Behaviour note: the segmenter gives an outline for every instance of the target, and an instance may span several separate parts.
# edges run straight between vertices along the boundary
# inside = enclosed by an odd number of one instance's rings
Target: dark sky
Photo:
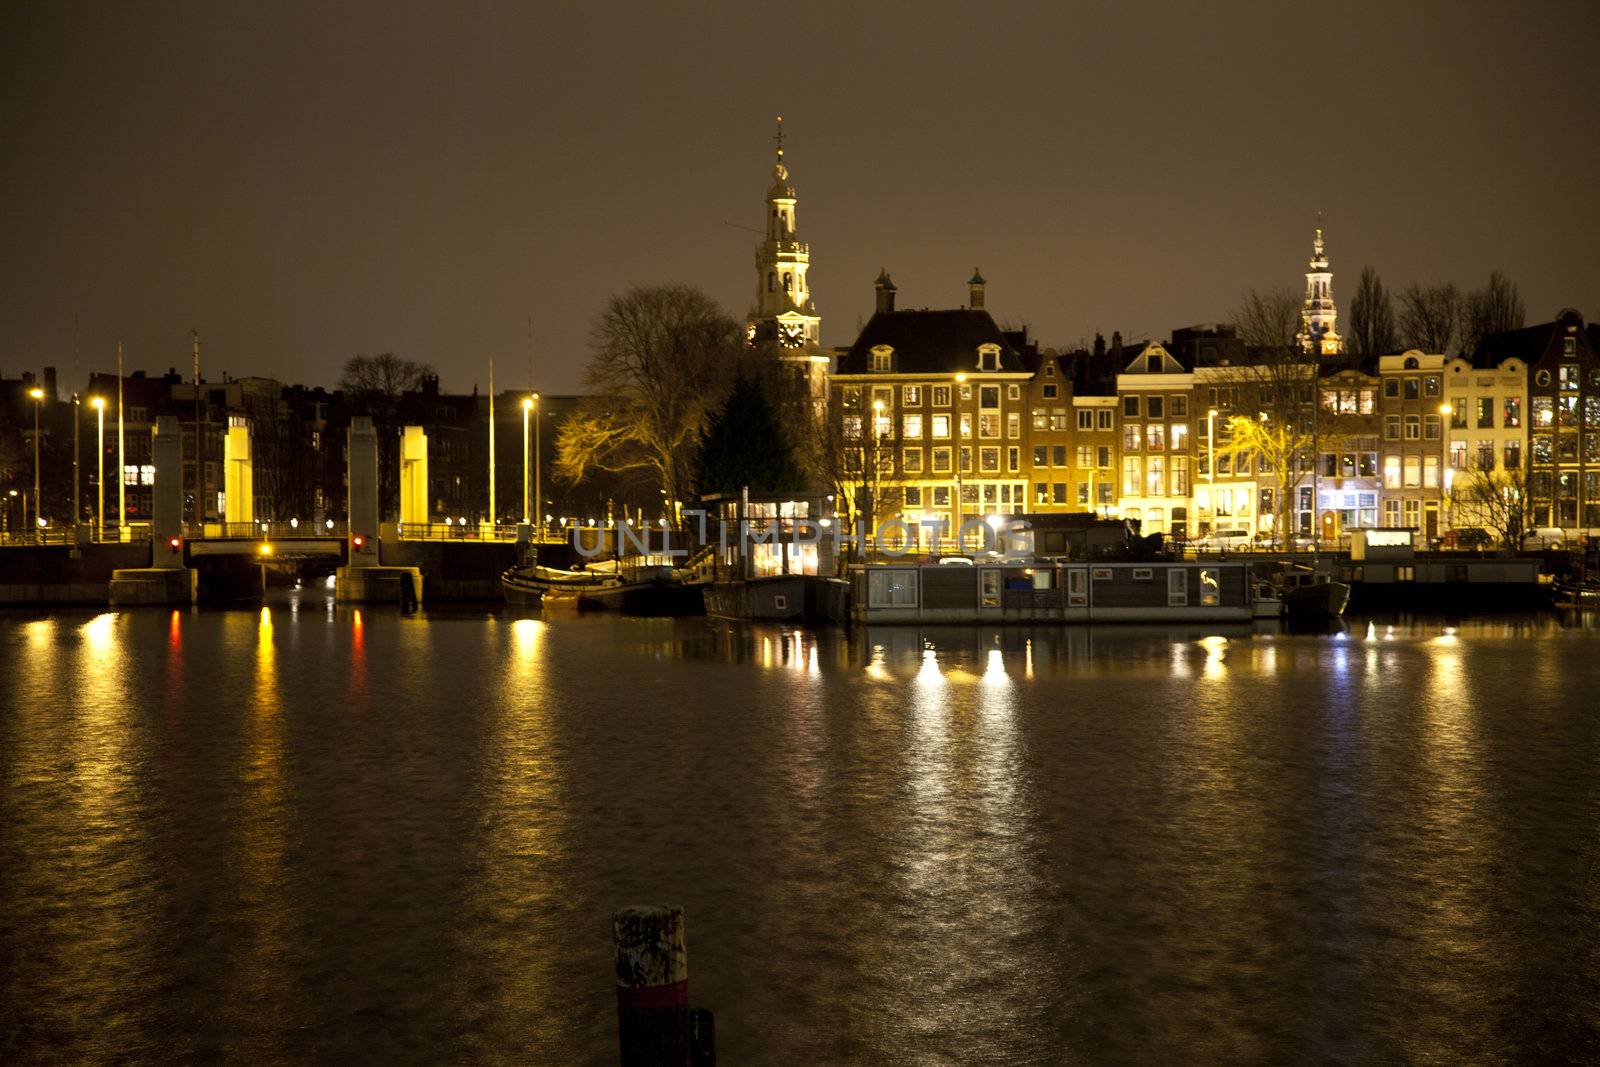
[[[577,387],[589,322],[607,296],[632,283],[693,282],[742,316],[754,296],[753,248],[762,219],[774,113],[782,113],[825,343],[846,345],[872,306],[872,278],[887,266],[906,306],[957,306],[973,266],[982,267],[996,318],[1030,324],[1046,345],[1069,346],[1099,330],[1140,336],[1225,317],[1245,286],[1300,285],[1316,211],[1323,210],[1342,312],[1362,264],[1374,264],[1393,289],[1417,279],[1477,284],[1495,267],[1519,282],[1532,321],[1570,305],[1600,316],[1596,3],[1282,4],[728,4],[724,5],[354,4],[352,3],[3,4],[0,32],[0,374],[72,361],[73,316],[79,318],[83,371],[107,367],[119,336],[134,367],[187,366],[188,329],[202,333],[208,378],[225,371],[331,384],[348,354],[388,350],[437,363],[448,389],[471,389],[493,355],[502,387],[527,384],[530,316],[538,386],[554,392]]]

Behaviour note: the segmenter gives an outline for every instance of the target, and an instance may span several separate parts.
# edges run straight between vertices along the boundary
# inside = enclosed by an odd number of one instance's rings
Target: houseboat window
[[[1152,581],[1153,573],[1153,568],[1134,568],[1132,571],[1132,579],[1135,581]]]
[[[1187,568],[1172,568],[1167,571],[1168,587],[1168,600],[1169,606],[1186,606],[1188,601]]]
[[[1000,570],[993,568],[985,568],[980,571],[980,607],[989,608],[996,608],[1001,606],[1000,588]]]
[[[1094,580],[1111,580],[1113,573],[1112,568],[1108,567],[1095,567],[1092,572],[1092,576]]]
[[[868,572],[868,595],[869,607],[915,607],[917,603],[917,571],[913,569],[876,569]]]
[[[1219,602],[1219,592],[1218,571],[1213,568],[1201,568],[1199,574],[1200,606],[1216,606]]]

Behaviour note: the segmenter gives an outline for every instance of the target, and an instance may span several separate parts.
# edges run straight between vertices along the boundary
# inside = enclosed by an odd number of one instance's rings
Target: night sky
[[[482,385],[492,356],[500,387],[526,387],[531,346],[538,388],[576,389],[590,320],[608,296],[631,283],[693,282],[742,317],[754,296],[753,246],[772,172],[772,116],[781,112],[825,344],[847,344],[872,306],[872,281],[881,266],[893,273],[902,306],[957,306],[974,265],[988,278],[990,311],[1059,347],[1117,328],[1130,338],[1225,318],[1245,286],[1300,285],[1317,211],[1324,212],[1342,316],[1362,264],[1376,265],[1388,284],[1451,279],[1470,287],[1498,267],[1519,283],[1532,322],[1569,305],[1600,317],[1596,46],[1600,6],[1592,3],[1368,5],[1023,4],[725,4],[670,11],[631,5],[275,3],[6,4],[0,12],[0,375],[57,364],[65,386],[111,364],[115,339],[125,339],[130,367],[187,366],[189,328],[201,331],[208,376],[258,374],[331,385],[347,355],[384,350],[436,363],[449,390]],[[83,353],[73,375],[73,316]]]

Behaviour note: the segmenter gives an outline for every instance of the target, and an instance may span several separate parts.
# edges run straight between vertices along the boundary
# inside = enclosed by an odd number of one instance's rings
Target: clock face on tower
[[[794,348],[800,347],[805,341],[805,326],[800,323],[779,323],[779,339],[785,347]]]

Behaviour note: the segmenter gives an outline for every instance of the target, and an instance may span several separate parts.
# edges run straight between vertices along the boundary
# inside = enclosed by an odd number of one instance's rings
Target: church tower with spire
[[[777,117],[776,154],[772,184],[767,193],[765,239],[756,249],[757,301],[747,321],[747,339],[751,345],[772,343],[778,346],[780,360],[804,380],[814,400],[825,400],[829,358],[820,348],[820,322],[808,283],[809,245],[798,239],[796,217],[797,196],[784,158],[782,116]]]
[[[1324,245],[1323,230],[1320,221],[1315,231],[1312,255],[1306,275],[1306,294],[1302,312],[1302,328],[1297,338],[1303,351],[1322,356],[1338,355],[1342,350],[1342,341],[1336,330],[1337,311],[1331,291],[1332,274]]]

